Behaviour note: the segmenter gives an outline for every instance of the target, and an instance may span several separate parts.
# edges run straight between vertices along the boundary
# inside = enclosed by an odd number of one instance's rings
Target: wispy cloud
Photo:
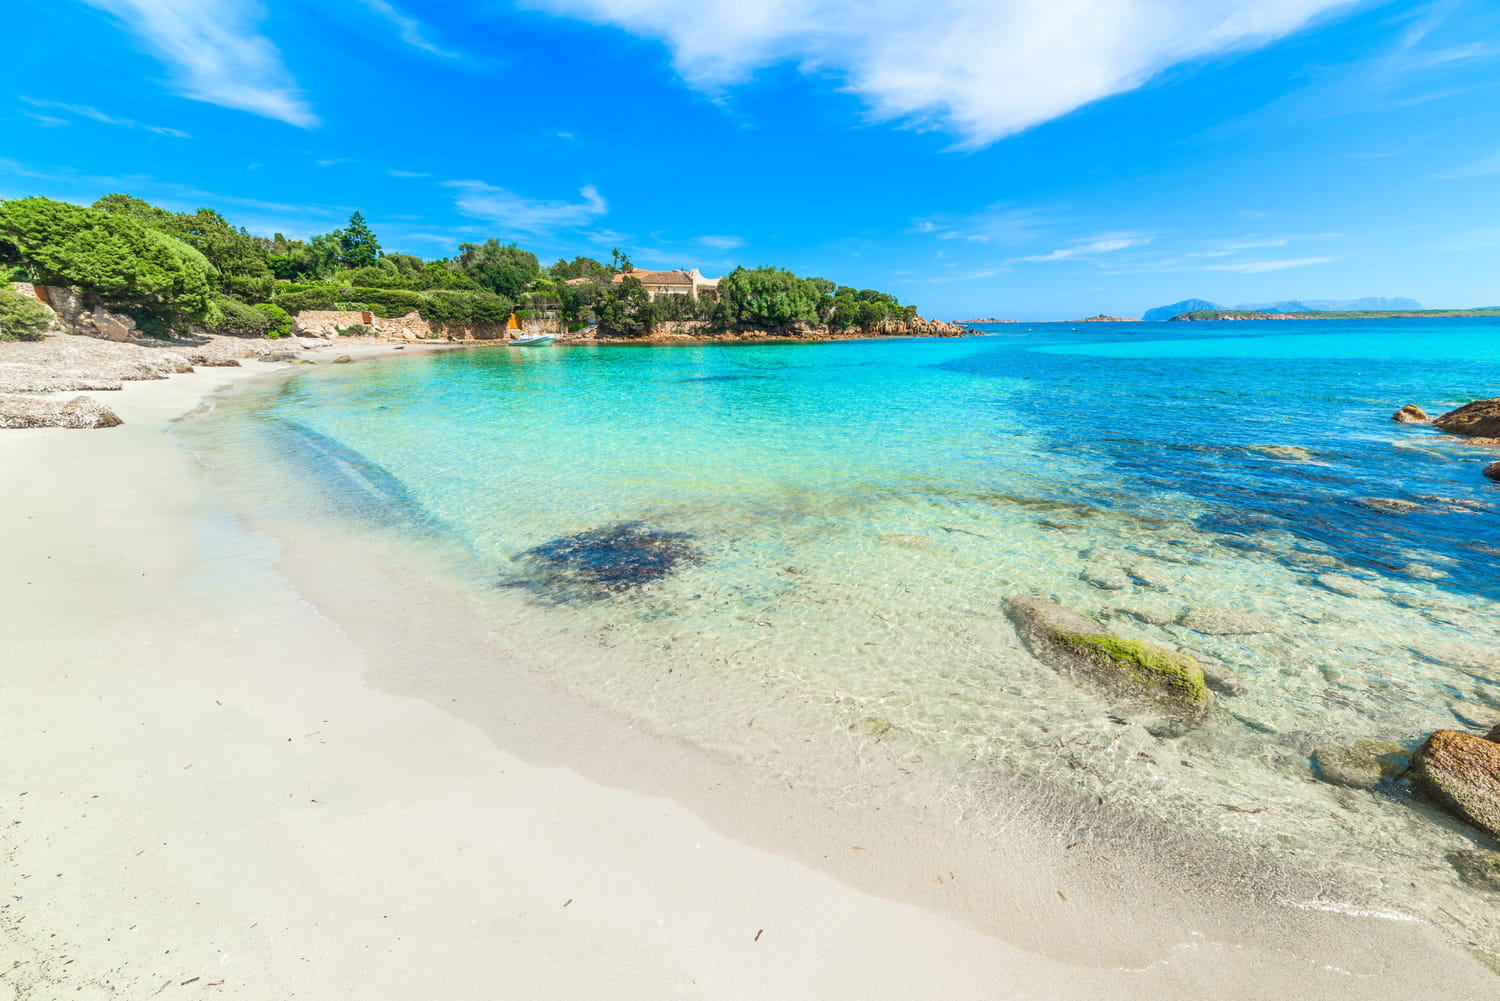
[[[1256,46],[1298,30],[1321,14],[1350,4],[1351,0],[1056,0],[990,0],[932,0],[918,5],[905,0],[562,0],[522,0],[526,5],[660,39],[671,49],[675,68],[691,86],[714,93],[747,80],[758,70],[785,62],[835,75],[866,102],[874,118],[903,121],[918,128],[942,127],[959,135],[961,148],[978,148],[1111,95],[1133,90],[1167,68],[1186,61]]]
[[[578,202],[530,199],[501,187],[496,187],[477,180],[459,180],[444,183],[459,192],[455,204],[459,211],[467,215],[492,222],[507,232],[542,234],[559,229],[581,227],[607,212],[608,205],[593,185],[586,185],[580,191],[582,200]]]
[[[400,178],[424,178],[432,176],[427,173],[416,172],[394,169],[385,171],[388,176]]]
[[[1258,274],[1311,266],[1331,262],[1338,258],[1330,256],[1289,259],[1252,261],[1201,266],[1199,270],[1233,272],[1247,274]]]
[[[21,113],[26,117],[29,118],[46,127],[52,128],[69,126],[73,124],[71,120],[65,119],[50,115],[27,111],[23,109]]]
[[[112,15],[172,71],[175,92],[189,98],[243,111],[309,129],[320,122],[301,94],[289,84],[290,77],[275,46],[258,29],[265,12],[257,0],[83,0],[90,5]]]
[[[1500,173],[1500,151],[1487,157],[1467,163],[1433,175],[1435,179],[1444,180],[1460,180]]]
[[[714,249],[723,250],[730,250],[744,246],[746,241],[740,237],[725,235],[705,235],[697,238],[697,242]]]
[[[158,134],[183,139],[190,138],[189,133],[172,127],[152,125],[108,114],[91,106],[71,104],[22,96],[19,100],[33,107],[66,112],[76,116],[111,125],[148,131]],[[50,119],[50,123],[68,123],[49,115],[36,116],[37,117]]]
[[[1148,238],[1131,235],[1104,235],[1089,241],[1058,249],[1046,254],[1021,257],[1020,261],[1039,263],[1098,256],[1134,247],[1144,246],[1150,242]]]
[[[397,28],[402,41],[414,47],[430,54],[446,58],[458,58],[458,54],[441,48],[426,37],[424,26],[415,18],[407,14],[385,0],[360,0],[365,7],[388,21]]]

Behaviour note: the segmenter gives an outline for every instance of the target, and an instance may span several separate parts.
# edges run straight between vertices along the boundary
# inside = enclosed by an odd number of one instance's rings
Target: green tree
[[[609,281],[614,273],[609,267],[592,258],[579,255],[571,261],[560,259],[548,269],[552,278],[559,281],[565,281],[582,278]]]
[[[649,334],[657,319],[655,306],[641,281],[627,273],[622,281],[609,287],[594,306],[601,332],[611,336],[638,337]]]
[[[9,289],[0,288],[0,340],[39,340],[55,318],[53,312],[30,296],[15,292]]]
[[[215,211],[204,208],[194,213],[177,215],[167,232],[199,250],[218,272],[218,287],[226,294],[247,302],[264,302],[270,298],[273,276],[264,246],[244,229],[234,227]]]
[[[351,215],[346,229],[340,233],[340,263],[349,268],[373,266],[381,257],[381,249],[375,235],[366,222],[360,212],[356,211]]]
[[[720,314],[726,324],[782,330],[796,323],[816,324],[820,321],[819,308],[821,297],[819,288],[789,271],[768,267],[752,269],[739,268],[720,280],[718,288],[722,307]]]
[[[541,269],[535,254],[519,249],[515,244],[503,245],[493,237],[481,245],[462,243],[457,261],[459,269],[485,289],[512,300],[519,300],[541,274]]]
[[[206,316],[216,271],[199,251],[157,230],[146,228],[128,215],[117,215],[38,197],[0,203],[0,239],[33,279],[44,283],[75,286],[113,304],[141,309],[167,322]]]

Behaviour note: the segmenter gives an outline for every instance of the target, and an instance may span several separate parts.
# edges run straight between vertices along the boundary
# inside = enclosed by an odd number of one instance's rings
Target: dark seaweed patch
[[[703,563],[703,556],[688,533],[653,530],[636,521],[557,538],[522,552],[515,559],[530,571],[528,578],[505,582],[509,586],[525,587],[559,600],[599,599],[661,581],[684,568]]]

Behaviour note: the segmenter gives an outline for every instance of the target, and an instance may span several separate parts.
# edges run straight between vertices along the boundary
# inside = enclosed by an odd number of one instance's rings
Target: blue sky
[[[83,202],[121,190],[178,210],[210,206],[255,232],[304,236],[334,228],[360,209],[387,248],[436,258],[487,235],[515,241],[547,260],[623,247],[644,267],[772,265],[893,292],[930,316],[1065,319],[1102,312],[1127,315],[1193,295],[1225,303],[1285,298],[1415,297],[1430,307],[1500,304],[1500,3],[1456,0],[1417,4],[1290,0],[540,0],[446,4],[402,0],[19,0],[2,64],[0,198],[37,194]]]

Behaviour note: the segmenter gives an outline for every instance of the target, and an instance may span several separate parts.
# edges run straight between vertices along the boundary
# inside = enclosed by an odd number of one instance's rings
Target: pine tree
[[[372,267],[382,255],[380,246],[374,234],[359,211],[355,211],[350,217],[347,227],[342,231],[340,263],[347,268]]]

